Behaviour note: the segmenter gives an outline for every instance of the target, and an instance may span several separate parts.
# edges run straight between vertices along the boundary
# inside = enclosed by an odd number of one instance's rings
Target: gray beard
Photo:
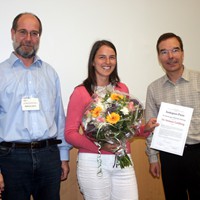
[[[35,56],[36,54],[36,50],[32,50],[31,52],[25,52],[20,49],[20,45],[19,47],[15,49],[15,51],[16,53],[24,58],[31,58]]]
[[[21,48],[21,44],[14,41],[13,42],[13,47],[16,53],[17,54],[26,59],[32,58],[36,55],[38,48],[38,46],[36,46],[36,48],[28,52],[29,51],[23,51]]]

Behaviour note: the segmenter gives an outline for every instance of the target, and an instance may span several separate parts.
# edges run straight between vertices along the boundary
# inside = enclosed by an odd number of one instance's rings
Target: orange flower
[[[119,100],[124,98],[123,95],[118,94],[116,93],[112,93],[111,95],[111,99],[114,100],[118,101]]]
[[[96,118],[97,117],[99,116],[102,110],[102,108],[101,107],[98,107],[94,108],[92,111],[91,109],[92,116]]]
[[[120,119],[120,115],[114,112],[110,113],[112,114],[107,115],[106,120],[108,122],[112,124],[116,124]]]

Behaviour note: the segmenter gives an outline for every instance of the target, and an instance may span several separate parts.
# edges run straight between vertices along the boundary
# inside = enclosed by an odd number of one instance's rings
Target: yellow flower
[[[111,99],[114,100],[118,101],[119,100],[124,98],[124,96],[116,93],[112,93],[111,95]]]
[[[91,109],[92,117],[96,117],[95,118],[99,116],[102,110],[102,108],[101,107],[98,107],[94,108],[92,111]]]
[[[112,114],[107,115],[106,120],[108,122],[112,124],[116,124],[120,119],[120,115],[114,112],[110,113]]]

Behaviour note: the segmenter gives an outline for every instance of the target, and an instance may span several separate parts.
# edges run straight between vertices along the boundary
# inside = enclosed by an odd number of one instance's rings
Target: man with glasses
[[[184,55],[183,44],[181,38],[173,33],[165,33],[158,38],[157,45],[157,49],[158,59],[167,74],[156,80],[148,86],[146,101],[146,120],[148,120],[152,117],[157,117],[161,103],[162,102],[189,107],[194,109],[184,150],[183,156],[173,154],[162,151],[159,152],[150,148],[152,138],[151,134],[147,139],[147,154],[149,158],[151,174],[155,177],[160,177],[160,166],[158,160],[158,153],[160,156],[161,167],[162,173],[162,177],[166,199],[167,200],[196,200],[200,199],[200,121],[200,72],[189,70],[183,64]]]
[[[71,145],[67,144],[64,138],[65,116],[61,96],[60,82],[57,74],[53,68],[48,64],[40,59],[36,54],[39,47],[40,39],[42,32],[42,25],[40,19],[32,13],[22,13],[14,18],[11,30],[14,51],[9,58],[0,64],[0,158],[0,168],[1,172],[0,179],[0,192],[2,192],[2,199],[7,200],[30,200],[31,194],[35,200],[59,200],[60,185],[60,181],[66,179],[69,172],[68,155]]]

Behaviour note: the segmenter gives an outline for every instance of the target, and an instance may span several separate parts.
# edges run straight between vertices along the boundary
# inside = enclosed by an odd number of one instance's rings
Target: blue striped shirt
[[[68,155],[71,145],[66,143],[64,137],[65,117],[61,94],[59,77],[53,68],[48,64],[44,62],[38,57],[36,56],[34,61],[30,67],[25,67],[22,61],[12,53],[10,57],[0,64],[0,142],[4,141],[9,142],[25,142],[38,141],[55,137],[62,140],[62,144],[59,145],[61,160],[68,160],[69,156]],[[21,103],[22,98],[35,98],[39,99],[40,109],[38,110],[29,110],[23,111]]]

